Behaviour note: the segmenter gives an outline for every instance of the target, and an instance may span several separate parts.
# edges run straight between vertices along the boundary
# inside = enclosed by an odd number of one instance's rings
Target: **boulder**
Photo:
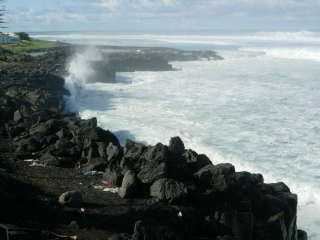
[[[141,165],[140,158],[141,156],[144,152],[146,148],[146,146],[141,143],[137,143],[130,140],[127,140],[124,150],[124,154],[123,158],[121,162],[121,168],[126,169],[134,169],[138,171],[141,169]]]
[[[144,152],[140,158],[140,161],[145,165],[147,165],[149,163],[160,163],[167,162],[169,158],[169,151],[168,147],[160,143],[159,143],[154,146],[147,147],[147,148]]]
[[[135,197],[139,194],[138,181],[136,175],[136,174],[134,171],[128,170],[125,174],[123,179],[122,182],[121,188],[120,188],[118,193],[121,198],[131,198]]]
[[[185,147],[183,141],[179,138],[181,137],[174,137],[170,139],[169,146],[169,150],[173,157],[181,157],[182,155],[185,151]]]
[[[141,182],[147,184],[151,184],[155,181],[161,178],[167,177],[168,173],[168,168],[167,163],[163,162],[161,163],[151,162],[146,165],[142,167],[142,168],[138,174],[138,177]]]
[[[141,156],[139,160],[140,170],[138,174],[138,178],[140,179],[142,183],[152,184],[155,181],[168,175],[168,166],[169,154],[168,147],[160,143],[154,146],[147,147]]]
[[[296,240],[308,240],[308,236],[306,232],[302,230],[298,230],[297,233],[298,239]]]
[[[121,146],[117,146],[111,143],[110,142],[106,149],[106,158],[107,156],[108,167],[113,170],[116,169],[120,169],[121,159],[123,155],[123,150]]]
[[[224,192],[229,190],[234,186],[235,180],[235,169],[233,165],[226,163],[228,164],[208,165],[202,168],[197,172],[194,175],[195,177],[202,186],[206,188],[209,188],[217,192]]]
[[[183,199],[187,196],[188,192],[187,188],[184,183],[176,181],[172,179],[162,178],[153,183],[151,187],[150,188],[150,195],[160,200],[171,202],[176,202]]]
[[[59,203],[63,206],[65,206],[77,208],[81,207],[82,203],[83,205],[83,200],[81,192],[77,191],[70,191],[63,193],[59,198]]]
[[[193,174],[198,171],[202,168],[208,165],[212,165],[212,163],[208,157],[206,155],[202,154],[198,154],[194,151],[190,149],[189,149],[184,152],[183,157],[185,160],[188,166],[190,172]]]

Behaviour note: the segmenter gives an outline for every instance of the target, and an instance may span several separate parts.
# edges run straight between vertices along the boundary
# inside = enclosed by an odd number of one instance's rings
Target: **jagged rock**
[[[141,168],[140,172],[138,173],[138,177],[141,181],[141,182],[150,184],[159,179],[167,176],[168,174],[168,165],[167,163],[169,158],[169,154],[168,147],[162,144],[158,143],[158,144],[152,147],[148,147],[141,156],[140,158]]]
[[[118,140],[114,134],[109,131],[103,130],[103,129],[99,127],[94,127],[96,128],[82,129],[84,130],[82,134],[84,135],[85,139],[85,145],[92,142],[103,142],[107,144],[111,143],[110,142],[117,146],[120,146],[120,144]]]
[[[139,186],[138,181],[136,175],[136,174],[134,171],[128,170],[125,174],[123,179],[121,187],[119,190],[119,196],[122,198],[132,198],[138,195],[139,193],[138,184]]]
[[[142,155],[146,148],[146,146],[140,143],[137,143],[130,140],[127,140],[126,145],[125,143],[124,154],[123,159],[121,163],[121,168],[126,169],[133,169],[138,170],[141,168],[141,164],[140,159],[141,155]]]
[[[216,165],[208,165],[199,170],[198,172],[194,174],[195,176],[198,180],[204,186],[209,188],[215,191],[222,192],[224,192],[230,189],[233,185],[235,181],[235,169],[233,165],[229,164],[220,164]]]
[[[153,183],[153,184],[150,189],[150,196],[155,197],[160,200],[172,202],[176,202],[186,197],[188,193],[187,187],[186,187],[184,183],[176,181],[172,179],[168,179],[164,178],[160,179]]]
[[[210,160],[206,155],[202,154],[199,155],[194,151],[190,149],[189,149],[184,152],[183,156],[186,162],[191,173],[192,174],[193,174],[198,171],[202,168],[208,165],[212,165],[211,161]]]
[[[62,194],[59,198],[59,202],[62,206],[66,206],[78,208],[83,204],[83,200],[81,192],[77,191],[70,191]]]
[[[141,171],[138,173],[138,177],[139,179],[142,183],[151,184],[155,181],[159,179],[167,176],[168,168],[166,162],[160,163],[151,162],[146,165],[147,166],[142,167]]]
[[[298,230],[297,232],[298,240],[308,240],[308,236],[306,232],[302,230]]]
[[[172,157],[181,157],[182,155],[185,151],[185,147],[183,141],[179,138],[181,137],[174,137],[170,139],[169,148],[170,153],[174,156]]]

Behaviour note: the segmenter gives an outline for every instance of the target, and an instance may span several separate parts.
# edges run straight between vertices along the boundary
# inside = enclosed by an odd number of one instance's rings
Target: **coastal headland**
[[[122,146],[112,131],[100,128],[96,119],[83,120],[75,113],[67,111],[64,98],[71,93],[65,88],[64,78],[67,74],[68,61],[79,51],[84,51],[88,46],[57,44],[48,48],[37,48],[15,51],[9,48],[0,48],[0,200],[0,222],[13,229],[26,228],[25,239],[114,239],[151,240],[155,239],[232,240],[307,240],[306,232],[297,229],[297,206],[298,198],[285,183],[265,183],[262,174],[243,172],[237,172],[232,164],[215,164],[215,160],[187,148],[179,137],[173,137],[169,143],[161,143],[151,146],[129,140]],[[202,60],[207,61],[222,60],[214,51],[186,51],[164,48],[108,47],[97,47],[103,57],[91,63],[96,71],[90,82],[116,82],[116,72],[145,71],[176,71],[169,62]]]

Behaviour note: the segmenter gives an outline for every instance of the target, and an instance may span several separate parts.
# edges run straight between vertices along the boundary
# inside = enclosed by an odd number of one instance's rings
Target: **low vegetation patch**
[[[29,39],[31,40],[23,40],[16,44],[0,44],[0,47],[11,51],[14,53],[23,53],[40,50],[48,49],[53,48],[58,46],[57,42],[48,41],[33,39]]]

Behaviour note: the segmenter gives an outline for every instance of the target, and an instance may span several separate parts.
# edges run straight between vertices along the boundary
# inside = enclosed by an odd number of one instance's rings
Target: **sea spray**
[[[90,82],[90,78],[94,75],[94,70],[92,67],[92,62],[105,60],[106,61],[103,57],[101,53],[95,46],[90,46],[84,49],[78,49],[77,51],[71,59],[68,65],[67,69],[68,73],[65,79],[65,85],[66,89],[70,91],[70,96],[66,96],[66,102],[68,110],[78,112],[78,104],[79,96],[81,91],[86,88],[86,83]]]

